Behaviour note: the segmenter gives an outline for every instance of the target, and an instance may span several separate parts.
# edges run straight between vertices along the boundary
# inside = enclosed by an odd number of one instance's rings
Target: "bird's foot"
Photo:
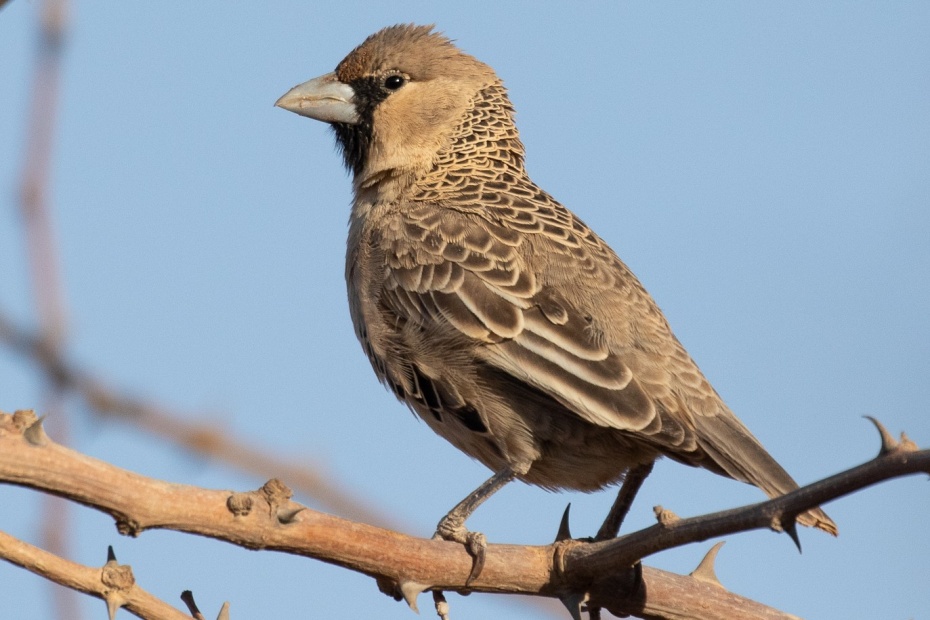
[[[472,568],[464,584],[467,586],[480,575],[484,567],[486,555],[487,543],[485,535],[479,532],[471,532],[464,525],[463,520],[450,513],[440,520],[433,538],[460,543],[464,545],[467,551],[473,558]]]

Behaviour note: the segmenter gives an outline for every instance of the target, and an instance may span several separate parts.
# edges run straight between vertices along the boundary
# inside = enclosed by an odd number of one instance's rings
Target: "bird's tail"
[[[749,483],[761,489],[770,497],[777,497],[797,489],[798,485],[793,479],[767,452],[760,443],[736,417],[727,411],[724,415],[702,417],[698,433],[700,437],[699,442],[705,453],[724,474],[732,478]],[[798,515],[797,521],[803,525],[820,529],[835,536],[838,532],[837,525],[819,506]]]

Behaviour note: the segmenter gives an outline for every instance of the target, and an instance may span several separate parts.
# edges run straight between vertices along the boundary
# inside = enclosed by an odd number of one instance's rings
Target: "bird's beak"
[[[291,89],[276,101],[275,106],[279,107],[297,114],[325,122],[334,123],[356,124],[360,121],[353,100],[355,94],[353,89],[348,85],[338,80],[335,73],[329,73],[303,83]]]

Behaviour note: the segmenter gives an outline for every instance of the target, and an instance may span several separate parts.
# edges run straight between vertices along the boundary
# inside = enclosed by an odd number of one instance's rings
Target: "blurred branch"
[[[237,470],[265,479],[276,477],[288,480],[297,491],[318,502],[328,510],[346,517],[391,527],[397,527],[390,518],[367,505],[364,501],[353,497],[329,478],[306,467],[258,450],[221,432],[205,423],[189,422],[202,416],[189,413],[178,413],[111,388],[98,378],[65,360],[57,350],[42,339],[15,325],[6,314],[0,311],[0,341],[18,353],[34,361],[53,382],[79,395],[90,409],[102,415],[126,421],[149,433],[170,441],[198,455],[214,459]]]
[[[130,566],[116,564],[115,558],[110,560],[101,568],[90,567],[69,561],[17,539],[0,531],[0,557],[48,580],[77,592],[81,592],[104,600],[109,608],[123,607],[140,618],[164,620],[190,620],[190,616],[186,615],[136,585]]]
[[[67,23],[67,6],[65,0],[46,0],[42,7],[39,50],[34,79],[20,192],[20,208],[25,231],[31,278],[34,288],[35,306],[43,339],[51,346],[60,347],[65,335],[66,322],[57,249],[48,200],[49,174],[51,164],[59,98],[60,73],[63,45]]]
[[[665,519],[658,525],[609,541],[594,543],[568,540],[545,546],[488,545],[484,571],[466,586],[472,560],[461,545],[439,540],[426,540],[316,512],[292,501],[290,490],[275,479],[256,491],[241,493],[208,490],[150,479],[93,459],[52,442],[29,410],[12,415],[0,414],[0,480],[64,497],[112,515],[121,533],[135,536],[147,529],[164,528],[215,538],[251,549],[267,549],[310,557],[375,577],[382,590],[415,606],[418,593],[428,590],[443,590],[530,594],[557,598],[579,608],[582,602],[620,614],[632,614],[647,618],[786,618],[790,616],[734,594],[709,581],[707,562],[689,578],[639,566],[637,560],[662,549],[699,541],[719,535],[766,528],[793,530],[794,516],[810,508],[884,480],[915,473],[930,473],[930,450],[919,450],[906,437],[896,443],[882,428],[883,448],[878,456],[867,463],[774,500],[691,519]]]
[[[56,351],[63,350],[67,327],[66,313],[57,249],[48,197],[50,173],[59,99],[61,66],[68,19],[67,0],[46,0],[42,3],[39,27],[39,47],[34,76],[20,193],[20,210],[23,221],[36,315],[43,341]],[[69,542],[69,506],[54,498],[47,497],[43,511],[42,537],[45,545],[51,552],[64,556]],[[62,437],[67,437],[67,417],[62,414],[64,407],[64,389],[52,379],[45,394],[45,409],[55,412],[56,426]],[[59,618],[78,618],[78,613],[73,590],[55,589],[52,598]]]
[[[37,364],[43,372],[64,389],[73,391],[83,399],[88,408],[105,417],[118,419],[190,451],[194,455],[213,459],[241,472],[266,479],[275,477],[287,480],[300,493],[314,500],[327,509],[342,516],[395,529],[400,527],[397,521],[374,509],[344,490],[336,481],[304,466],[268,454],[224,434],[208,424],[186,421],[203,416],[173,412],[166,408],[111,388],[90,373],[68,362],[37,336],[18,326],[0,309],[0,343]],[[541,614],[552,615],[552,610],[547,602],[535,598],[524,601],[538,607]]]

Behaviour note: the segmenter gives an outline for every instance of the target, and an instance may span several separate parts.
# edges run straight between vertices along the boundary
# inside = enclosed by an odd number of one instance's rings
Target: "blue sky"
[[[72,6],[51,187],[70,321],[69,355],[118,385],[176,408],[281,456],[319,465],[337,482],[403,522],[408,533],[428,537],[438,518],[488,474],[433,434],[378,385],[351,331],[342,274],[350,185],[325,126],[271,106],[291,86],[332,69],[350,49],[379,27],[400,22],[435,23],[469,52],[496,68],[512,92],[532,178],[598,231],[639,276],[664,310],[680,338],[729,405],[800,482],[811,481],[871,458],[879,445],[865,413],[930,447],[927,389],[930,365],[930,6],[923,2],[847,3],[596,3],[561,7],[530,3],[226,3],[140,4],[102,1]],[[804,530],[801,556],[786,537],[763,531],[731,537],[718,558],[717,572],[727,589],[807,618],[921,618],[930,614],[926,480],[916,476],[875,487],[825,507],[841,528],[839,539]],[[228,599],[235,617],[412,618],[410,610],[378,593],[373,580],[319,563],[156,530],[133,540],[118,536],[110,518],[76,508],[73,558],[100,565],[110,543],[144,588],[169,601],[191,588],[209,617]],[[0,306],[27,324],[34,321],[16,198],[36,44],[37,3],[20,0],[0,10]],[[251,489],[263,482],[197,458],[120,423],[100,421],[74,405],[72,444],[87,453],[149,476],[213,488]],[[614,494],[554,494],[515,483],[494,497],[468,522],[494,542],[544,544],[553,539],[564,504],[573,502],[573,531],[580,536],[595,531]],[[656,503],[688,516],[759,500],[758,490],[700,471],[662,461],[638,498],[628,525],[647,526]],[[19,569],[0,563],[0,607],[14,618],[50,618],[43,582]],[[0,349],[0,410],[41,406],[41,385],[30,365]],[[40,505],[33,492],[0,486],[0,529],[35,542]],[[454,618],[537,616],[500,596],[452,597]],[[685,574],[694,568],[710,542],[651,557],[646,563]],[[102,602],[86,599],[86,617],[102,614]]]

